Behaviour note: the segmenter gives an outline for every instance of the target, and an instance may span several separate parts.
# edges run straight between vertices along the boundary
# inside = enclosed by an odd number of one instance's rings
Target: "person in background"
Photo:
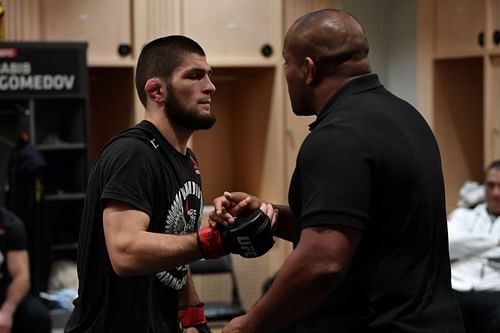
[[[0,110],[0,333],[51,333],[51,319],[48,309],[36,295],[30,293],[30,260],[27,247],[27,238],[24,221],[11,211],[5,207],[5,197],[7,186],[8,163],[15,145],[15,141],[19,136],[21,124],[25,116],[23,112],[15,107],[4,106]]]
[[[29,293],[30,284],[29,258],[26,246],[26,236],[23,222],[13,213],[0,205],[0,318],[0,333],[51,333],[51,320],[48,309],[38,298]]]
[[[294,249],[276,275],[269,289],[247,313],[230,321],[223,329],[223,333],[248,332],[275,332],[294,323],[298,333],[396,332],[459,333],[464,331],[459,305],[453,296],[451,286],[443,176],[439,149],[431,129],[417,110],[385,89],[371,69],[368,58],[368,42],[360,23],[350,14],[335,8],[311,12],[298,19],[286,33],[283,50],[285,74],[293,112],[297,115],[317,115],[299,151],[288,194],[289,207],[279,206],[276,235],[294,243]],[[242,192],[227,192],[214,200],[215,212],[210,215],[210,224],[231,224],[234,218],[248,209],[259,207],[261,199]]]
[[[465,325],[468,333],[495,333],[500,332],[500,160],[492,161],[485,171],[485,202],[477,205],[471,209],[463,207],[455,209],[448,217],[449,248],[451,263],[452,286],[456,297],[461,307]]]
[[[216,119],[211,111],[212,96],[216,89],[211,80],[211,68],[207,63],[204,51],[198,43],[188,37],[174,35],[154,39],[141,50],[136,69],[136,90],[145,110],[144,121],[111,139],[100,152],[89,179],[79,234],[78,267],[79,287],[74,309],[65,327],[65,332],[179,333],[179,321],[184,333],[209,332],[202,305],[194,286],[188,267],[189,263],[202,258],[216,258],[228,254],[222,243],[222,236],[215,228],[207,227],[198,229],[201,222],[203,203],[200,173],[194,154],[187,145],[194,131],[211,128]],[[275,212],[271,205],[263,204],[259,207],[272,222]]]
[[[15,147],[12,152],[8,168],[8,189],[5,206],[19,217],[25,226],[27,242],[27,248],[30,261],[30,292],[37,297],[40,292],[47,292],[52,261],[52,250],[51,225],[47,216],[47,207],[45,199],[45,176],[47,169],[45,158],[31,141],[28,129],[28,119],[24,119],[21,133]]]

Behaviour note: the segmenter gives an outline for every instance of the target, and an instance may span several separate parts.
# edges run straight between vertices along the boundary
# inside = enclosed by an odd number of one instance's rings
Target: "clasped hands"
[[[226,192],[221,196],[217,197],[213,200],[214,210],[210,213],[208,222],[210,226],[215,227],[219,224],[225,226],[233,224],[236,217],[247,214],[258,209],[268,216],[274,229],[278,214],[278,209],[274,208],[271,204],[262,201],[256,197],[243,192]]]

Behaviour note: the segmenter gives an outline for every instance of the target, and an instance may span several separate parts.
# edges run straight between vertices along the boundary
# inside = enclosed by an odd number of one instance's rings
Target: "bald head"
[[[351,15],[340,10],[332,9],[326,9],[309,13],[298,19],[287,32],[285,40],[285,51],[288,52],[288,56],[300,62],[308,56],[316,63],[318,75],[339,75],[349,77],[364,74],[371,71],[367,57],[369,48],[366,36],[360,23]]]

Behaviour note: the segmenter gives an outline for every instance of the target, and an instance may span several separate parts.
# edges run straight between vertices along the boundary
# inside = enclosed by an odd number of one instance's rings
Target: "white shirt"
[[[500,218],[489,215],[486,209],[486,204],[482,203],[473,209],[459,208],[453,211],[448,218],[448,223],[449,245],[451,264],[452,284],[453,289],[460,291],[481,290],[491,290],[500,291],[500,248],[498,245],[500,238]]]

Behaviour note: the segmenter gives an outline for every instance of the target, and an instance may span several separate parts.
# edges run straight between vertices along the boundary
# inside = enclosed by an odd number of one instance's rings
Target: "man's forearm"
[[[340,284],[349,268],[351,260],[355,253],[362,236],[360,231],[353,228],[341,226],[326,226],[322,227],[309,227],[302,230],[300,242],[281,268],[271,286],[256,305],[247,314],[248,320],[255,328],[255,332],[263,333],[268,332],[274,332],[275,330],[301,320],[321,306],[330,295]]]
[[[262,333],[269,332],[274,332],[280,328],[291,325],[295,322],[304,318],[321,304],[335,287],[339,284],[344,276],[339,272],[337,278],[332,278],[331,272],[327,273],[317,270],[310,265],[310,261],[308,261],[297,252],[293,252],[289,257],[282,268],[277,275],[271,287],[255,305],[248,314],[249,321],[255,323],[256,327],[256,332]]]
[[[498,238],[494,236],[484,235],[478,236],[470,235],[466,235],[458,236],[450,235],[449,244],[450,257],[452,260],[467,257],[474,255],[478,255],[483,252],[496,248],[498,245]]]
[[[279,210],[276,230],[275,235],[285,240],[293,242],[295,237],[295,225],[293,215],[289,207],[282,205],[272,205]]]
[[[18,306],[27,294],[29,290],[30,286],[29,277],[25,276],[21,276],[13,279],[7,289],[6,296],[5,300],[1,307],[0,311],[9,313],[14,314]]]

